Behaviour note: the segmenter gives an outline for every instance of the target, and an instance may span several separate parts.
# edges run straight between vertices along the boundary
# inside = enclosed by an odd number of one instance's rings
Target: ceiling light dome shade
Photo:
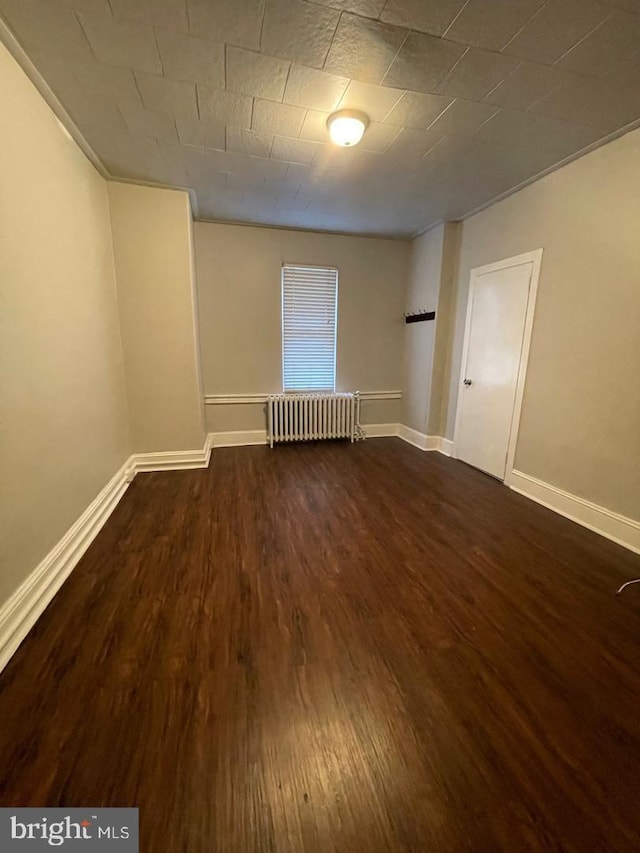
[[[367,115],[357,110],[341,110],[328,117],[327,124],[331,140],[337,145],[344,147],[351,147],[359,143],[368,125],[369,120]]]

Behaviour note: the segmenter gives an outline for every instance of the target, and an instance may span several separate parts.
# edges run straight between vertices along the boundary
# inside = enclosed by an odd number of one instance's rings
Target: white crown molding
[[[635,120],[630,123],[608,134],[566,157],[560,161],[528,178],[518,184],[482,203],[477,207],[453,220],[438,220],[415,232],[406,239],[412,241],[422,236],[431,230],[448,221],[457,222],[463,222],[528,187],[545,177],[605,145],[640,127],[640,120]]]
[[[54,114],[64,129],[103,178],[108,181],[153,188],[185,192],[189,194],[194,220],[199,218],[199,205],[195,188],[126,177],[113,176],[106,167],[101,159],[32,61],[6,22],[0,17],[0,42],[3,43]]]
[[[105,177],[108,182],[117,183],[155,189],[187,193],[189,196],[191,205],[192,219],[198,222],[199,208],[197,194],[194,188],[187,186],[176,184],[167,184],[153,181],[146,179],[140,179],[114,176],[106,172]]]
[[[629,518],[537,479],[520,471],[513,470],[509,487],[516,492],[636,553],[640,553],[640,521]]]
[[[38,70],[6,22],[0,15],[0,39],[26,74],[56,116],[88,159],[105,179],[138,185],[186,191],[190,196],[194,220],[203,223],[318,233],[316,230],[291,226],[241,221],[209,219],[200,216],[196,191],[192,188],[112,176],[90,144]],[[526,179],[519,184],[490,199],[453,221],[463,221],[516,193],[555,171],[640,126],[640,119],[634,121],[573,153],[557,163]],[[430,223],[415,232],[399,235],[379,233],[343,231],[321,231],[325,234],[367,239],[381,239],[393,241],[411,242],[447,220],[440,220]]]
[[[209,394],[205,395],[205,405],[211,405],[260,404],[265,404],[268,397],[272,394],[283,393],[277,390],[272,392],[242,394]],[[384,390],[382,391],[370,391],[358,392],[361,400],[393,400],[402,398],[402,390]]]
[[[240,227],[261,228],[275,230],[300,232],[304,233],[315,234],[319,233],[329,236],[343,236],[352,237],[358,239],[371,239],[406,242],[410,242],[412,238],[410,234],[398,235],[393,235],[375,232],[358,232],[339,230],[322,230],[279,224],[272,225],[261,222],[213,219],[205,217],[199,217],[198,222],[205,224]]]
[[[587,145],[581,149],[572,153],[557,163],[527,178],[522,182],[487,201],[459,217],[458,221],[463,221],[506,199],[537,182],[541,179],[559,170],[584,156],[640,127],[640,119],[636,119],[628,124],[611,132],[600,139]]]
[[[109,173],[99,157],[29,57],[27,53],[4,20],[0,16],[0,40],[27,76],[56,117],[94,167],[105,179],[109,179]]]

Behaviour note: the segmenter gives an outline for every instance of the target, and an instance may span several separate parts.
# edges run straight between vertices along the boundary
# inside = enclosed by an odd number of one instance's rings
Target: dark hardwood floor
[[[359,443],[216,450],[209,470],[139,475],[88,552],[0,678],[0,805],[139,805],[143,853],[196,853],[445,851],[636,851],[640,849],[640,584],[615,597],[618,584],[640,574],[640,558],[510,491],[487,476],[435,453],[424,454],[394,438]]]

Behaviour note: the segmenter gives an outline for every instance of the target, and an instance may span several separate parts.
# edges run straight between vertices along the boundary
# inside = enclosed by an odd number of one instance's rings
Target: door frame
[[[485,274],[529,263],[533,264],[528,295],[522,344],[507,452],[504,482],[507,486],[511,484],[517,442],[528,362],[543,249],[541,248],[532,251],[471,269],[470,274],[463,347],[458,388],[453,448],[452,454],[454,458],[458,458],[457,450],[462,409],[461,400],[461,390],[467,362],[475,284],[478,278]]]

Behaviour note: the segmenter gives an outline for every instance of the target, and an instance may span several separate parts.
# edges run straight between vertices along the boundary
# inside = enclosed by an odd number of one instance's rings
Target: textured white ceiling
[[[0,15],[112,176],[195,189],[199,218],[400,236],[414,235],[439,220],[459,218],[640,118],[640,0],[314,0],[0,0]],[[340,150],[329,143],[325,124],[328,113],[344,106],[366,111],[372,121],[358,149]]]

